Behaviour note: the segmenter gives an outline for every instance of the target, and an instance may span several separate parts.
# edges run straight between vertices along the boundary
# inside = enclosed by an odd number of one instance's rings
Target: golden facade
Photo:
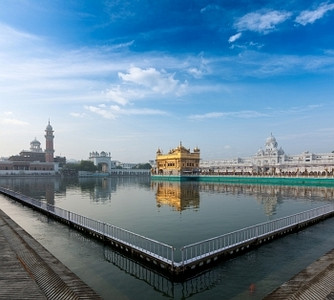
[[[184,147],[181,142],[179,146],[169,151],[168,154],[163,154],[159,148],[156,154],[156,168],[153,172],[154,174],[163,175],[174,175],[195,174],[199,172],[200,154],[200,150],[196,147],[192,152]]]

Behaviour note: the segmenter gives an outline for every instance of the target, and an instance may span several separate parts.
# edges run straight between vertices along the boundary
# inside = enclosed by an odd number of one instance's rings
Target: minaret
[[[50,125],[50,121],[49,119],[45,132],[46,143],[45,154],[45,161],[48,162],[54,162],[54,148],[53,141],[54,137],[53,132],[54,132],[52,126]]]

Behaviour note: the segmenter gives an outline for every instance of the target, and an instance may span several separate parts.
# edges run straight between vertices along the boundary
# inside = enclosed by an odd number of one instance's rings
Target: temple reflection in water
[[[200,210],[200,204],[201,197],[205,200],[208,194],[214,194],[220,197],[228,197],[228,195],[244,195],[252,198],[260,205],[267,216],[271,216],[275,214],[279,205],[289,199],[303,199],[311,202],[317,200],[325,202],[334,200],[334,188],[328,187],[306,186],[295,186],[236,184],[227,184],[216,182],[190,182],[168,181],[151,181],[148,176],[131,178],[88,178],[80,179],[76,178],[66,179],[46,177],[42,178],[8,177],[4,177],[0,178],[0,185],[27,195],[40,200],[45,201],[49,204],[57,206],[57,199],[64,199],[67,193],[72,194],[74,190],[79,189],[83,195],[87,195],[91,202],[103,204],[111,203],[112,195],[117,193],[119,189],[122,190],[140,186],[154,193],[155,202],[158,208],[164,206],[171,207],[173,211],[193,210],[196,211]],[[148,193],[145,197],[150,197]]]
[[[242,194],[250,196],[254,198],[258,204],[262,206],[264,211],[267,216],[271,216],[275,214],[278,205],[284,201],[284,199],[299,198],[313,199],[315,197],[327,201],[334,198],[334,189],[331,188],[310,186],[291,186],[269,185],[232,184],[227,184],[211,182],[199,182],[195,183],[187,182],[161,181],[152,181],[151,184],[152,189],[156,191],[156,202],[158,207],[165,206],[169,206],[178,211],[189,209],[199,210],[200,206],[200,193],[230,194],[235,195]]]
[[[182,182],[160,181],[152,181],[151,184],[152,188],[156,191],[156,200],[158,208],[166,205],[172,207],[175,211],[180,211],[191,208],[195,210],[199,208],[200,197],[199,192],[199,184],[190,182]]]

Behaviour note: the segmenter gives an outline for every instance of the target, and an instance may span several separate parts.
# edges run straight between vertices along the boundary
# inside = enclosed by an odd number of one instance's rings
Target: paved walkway
[[[0,299],[98,299],[102,299],[97,294],[41,245],[35,240],[17,224],[12,220],[0,209]]]
[[[310,265],[274,291],[265,298],[263,299],[267,300],[271,299],[278,300],[282,299],[297,300],[334,300],[334,249],[329,252]]]

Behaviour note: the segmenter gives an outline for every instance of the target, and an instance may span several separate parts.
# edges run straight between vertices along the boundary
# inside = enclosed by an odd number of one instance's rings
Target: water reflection
[[[104,251],[104,258],[115,266],[139,280],[144,281],[165,297],[176,299],[185,299],[214,287],[217,283],[221,281],[221,274],[213,270],[209,270],[182,283],[176,283],[153,270],[143,266],[135,261],[128,258],[119,253],[116,252],[105,246]]]
[[[93,203],[101,203],[110,202],[111,200],[111,196],[116,190],[116,183],[117,182],[106,179],[98,179],[84,178],[80,178],[78,183],[80,187],[82,194],[86,194]]]
[[[210,183],[200,183],[199,191],[202,192],[219,193],[223,193],[235,195],[239,195],[240,194],[253,196],[256,200],[258,204],[262,205],[266,215],[271,216],[275,214],[278,205],[282,203],[284,199],[288,198],[291,199],[298,199],[296,198],[307,199],[313,202],[315,198],[327,201],[332,200],[334,196],[334,188],[321,187],[293,186],[266,185],[234,184]]]
[[[182,182],[160,181],[152,181],[151,186],[155,192],[156,196],[156,202],[158,207],[165,205],[172,207],[175,211],[181,211],[187,209],[193,209],[195,210],[199,208],[200,199],[199,188],[199,184],[190,182]]]
[[[182,182],[152,181],[148,177],[113,178],[0,178],[0,185],[72,211],[119,226],[160,241],[179,247],[265,221],[270,217],[274,218],[282,217],[333,201],[334,197],[334,188],[322,187],[254,185],[244,184],[228,184],[208,182]],[[50,248],[56,251],[85,276],[89,270],[88,280],[105,294],[107,299],[116,299],[112,291],[118,289],[130,299],[146,299],[137,293],[145,281],[149,287],[154,299],[172,298],[177,299],[207,299],[218,298],[224,295],[224,299],[244,299],[248,297],[259,299],[295,274],[318,257],[332,248],[334,237],[332,233],[334,218],[304,230],[296,235],[289,236],[232,260],[219,265],[211,270],[183,283],[175,283],[102,245],[96,250],[96,241],[92,242],[93,248],[89,249],[83,242],[86,237],[70,229],[66,230],[50,221],[35,225],[35,234],[45,240],[49,237]],[[61,242],[55,238],[67,233],[71,234],[67,242]],[[255,281],[257,297],[249,294],[249,288]],[[75,240],[76,235],[78,240],[69,251],[66,247]],[[34,224],[30,216],[26,221],[27,227]],[[105,275],[104,286],[96,279]],[[114,279],[122,276],[122,281],[118,282]],[[78,255],[77,248],[83,251]],[[34,222],[41,218],[37,217]]]
[[[197,210],[200,206],[200,193],[218,194],[247,195],[254,197],[257,203],[261,205],[266,215],[271,216],[275,214],[278,206],[280,204],[287,198],[295,198],[308,199],[312,201],[316,198],[326,201],[332,200],[334,197],[334,188],[321,187],[291,186],[265,185],[233,184],[198,182],[182,182],[160,181],[151,181],[151,188],[155,191],[156,197],[156,202],[158,207],[165,205],[172,207],[178,211],[189,209]]]
[[[157,208],[167,206],[178,212],[191,209],[195,211],[199,210],[201,198],[205,195],[214,194],[231,195],[235,196],[242,195],[252,196],[263,208],[265,215],[269,217],[275,215],[278,207],[286,199],[301,199],[308,201],[331,201],[334,197],[334,189],[326,187],[286,186],[273,185],[227,184],[219,182],[194,182],[152,181],[147,176],[137,177],[87,178],[81,178],[19,177],[4,177],[0,178],[0,185],[9,188],[56,206],[55,199],[60,198],[66,198],[67,194],[79,189],[81,194],[88,196],[91,202],[104,204],[110,202],[113,194],[117,193],[118,189],[134,186],[134,187],[154,192]]]
[[[41,200],[42,199],[47,199],[47,203],[52,204],[50,205],[55,205],[55,191],[59,192],[61,187],[60,180],[58,179],[47,177],[34,177],[30,178],[18,177],[2,177],[0,180],[0,185],[13,190],[29,196],[33,198]]]

